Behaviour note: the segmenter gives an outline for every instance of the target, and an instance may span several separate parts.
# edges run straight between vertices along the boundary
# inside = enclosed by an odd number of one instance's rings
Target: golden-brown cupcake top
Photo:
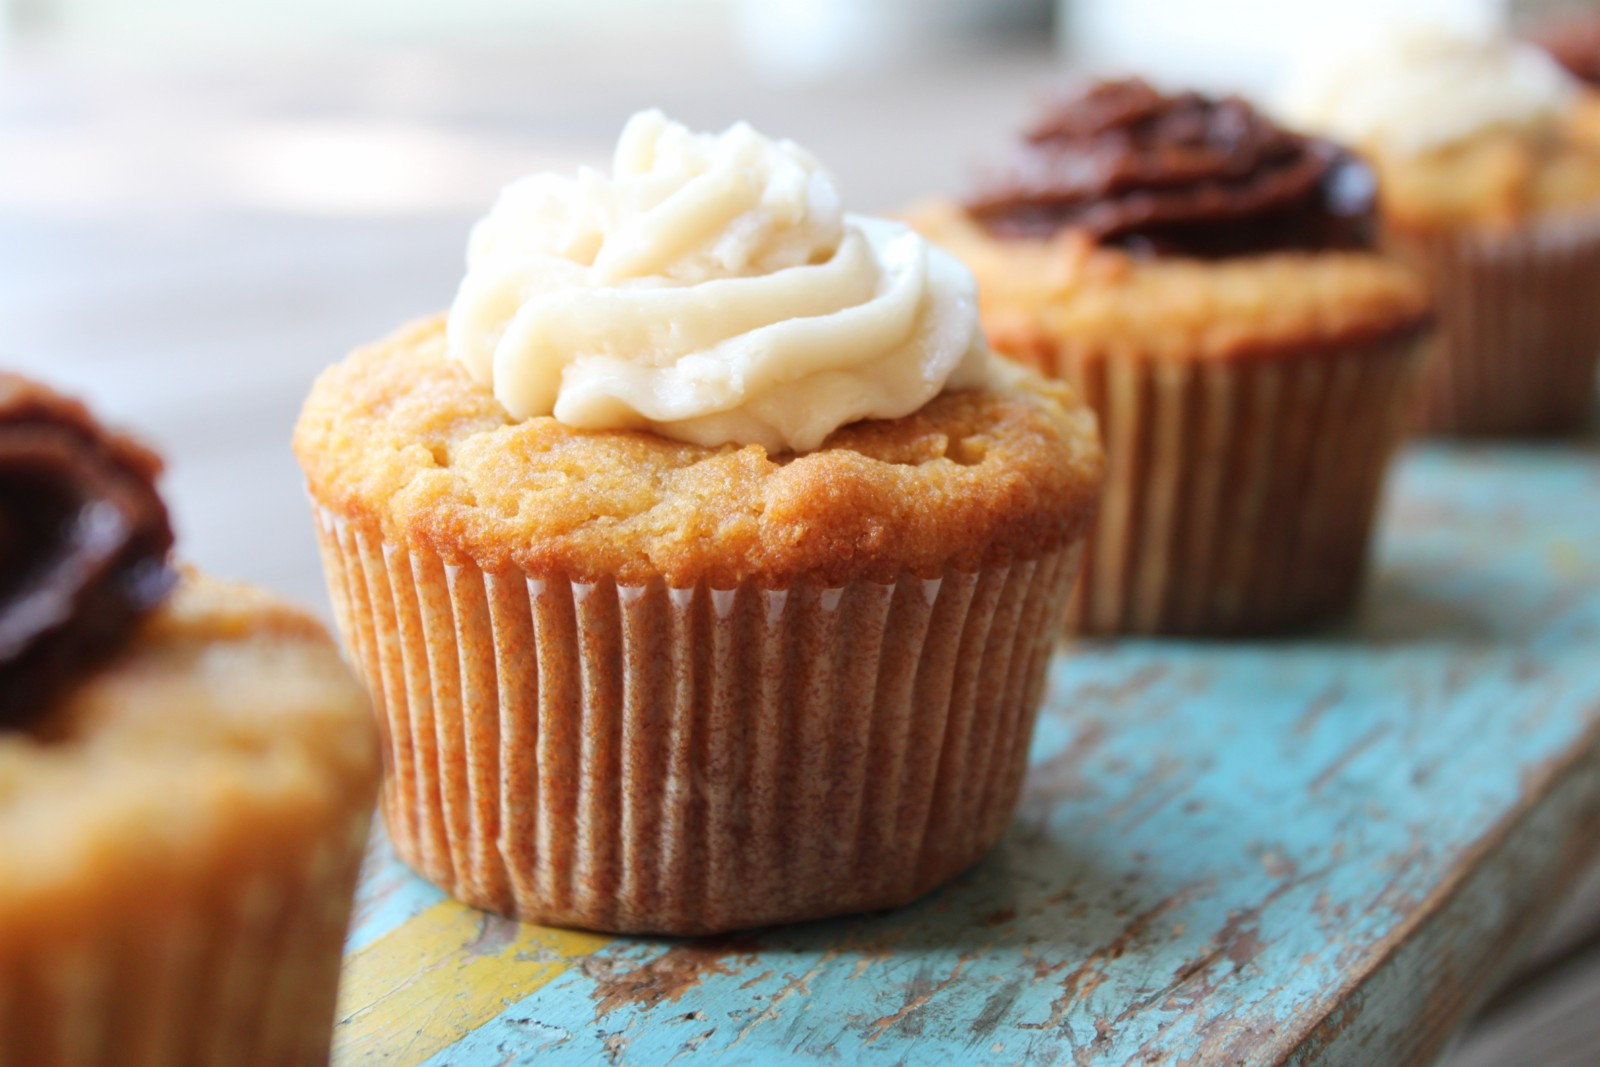
[[[138,891],[150,870],[172,863],[244,865],[243,858],[271,835],[325,831],[331,817],[348,811],[352,833],[363,825],[379,771],[376,738],[364,694],[320,624],[255,589],[212,581],[190,571],[169,600],[143,621],[116,655],[76,684],[25,730],[0,733],[0,856],[26,856],[28,862],[0,864],[0,923],[26,923],[31,909],[62,910],[65,895]]]
[[[1534,132],[1497,129],[1421,154],[1401,154],[1372,145],[1366,149],[1379,175],[1382,207],[1387,224],[1414,231],[1473,227],[1503,229],[1546,218],[1600,213],[1600,138],[1587,128],[1596,122],[1584,104],[1576,102],[1565,123]]]
[[[641,432],[575,430],[547,416],[513,421],[490,392],[447,357],[441,319],[412,325],[325,371],[313,387],[295,432],[294,446],[317,501],[395,544],[433,549],[446,563],[470,562],[491,573],[517,568],[532,576],[642,584],[660,576],[669,586],[729,588],[746,581],[779,588],[798,582],[833,585],[859,579],[888,581],[907,571],[925,577],[1056,549],[1085,532],[1092,517],[1103,464],[1092,415],[1062,386],[1029,380],[1009,389],[946,392],[907,417],[846,424],[811,453],[770,455],[760,445],[704,447]]]
[[[1141,257],[1102,247],[1082,232],[1064,231],[1049,239],[999,239],[986,232],[953,201],[930,201],[913,208],[907,216],[916,228],[963,259],[978,277],[982,316],[991,340],[1000,351],[1019,356],[1040,343],[1078,351],[1136,352],[1168,358],[1229,359],[1328,349],[1425,327],[1429,317],[1429,300],[1423,281],[1408,268],[1381,254],[1358,251],[1283,252],[1205,260],[1182,257]]]

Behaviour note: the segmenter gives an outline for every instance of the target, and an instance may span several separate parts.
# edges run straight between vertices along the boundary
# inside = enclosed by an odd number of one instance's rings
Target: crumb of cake
[[[708,448],[640,432],[576,431],[549,417],[513,421],[489,392],[446,357],[442,318],[411,325],[324,372],[310,394],[295,433],[294,446],[316,500],[397,545],[430,548],[446,562],[470,562],[490,573],[518,568],[529,575],[638,584],[659,578],[675,588],[704,583],[723,589],[750,580],[772,588],[800,581],[838,584],[859,579],[887,581],[908,572],[925,576],[1048,552],[1081,536],[1092,519],[1102,461],[1092,417],[1065,386],[1034,381],[1012,389],[945,393],[909,417],[847,424],[811,453],[770,455],[760,446]]]

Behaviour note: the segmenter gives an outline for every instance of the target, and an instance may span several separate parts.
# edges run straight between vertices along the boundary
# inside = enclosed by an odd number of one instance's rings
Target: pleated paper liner
[[[0,945],[0,1065],[7,1067],[124,1067],[187,1064],[226,1067],[295,1067],[328,1063],[343,943],[370,817],[364,805],[314,843],[256,839],[227,854],[170,862],[152,861],[137,885],[92,884],[22,915]]]
[[[968,574],[777,591],[572,583],[444,565],[432,552],[402,549],[322,509],[318,531],[341,630],[374,695],[388,744],[383,810],[396,851],[414,868],[463,902],[530,921],[622,932],[709,933],[885,907],[910,901],[969,867],[996,842],[1014,810],[1044,677],[1081,546]]]
[[[1414,377],[1426,343],[1415,330],[1353,347],[1227,359],[1169,359],[1122,351],[1112,356],[1032,351],[1029,360],[1075,383],[1098,415],[1108,461],[1104,496],[1069,612],[1068,631],[1089,634],[1141,633],[1213,635],[1268,632],[1325,618],[1349,606],[1359,593],[1386,466],[1404,430]]]
[[[1441,435],[1552,435],[1580,431],[1593,416],[1600,351],[1600,215],[1573,219],[1552,219],[1509,233],[1467,232],[1429,236],[1391,233],[1391,244],[1427,274],[1438,302],[1440,350],[1424,373],[1419,402],[1419,429]]]

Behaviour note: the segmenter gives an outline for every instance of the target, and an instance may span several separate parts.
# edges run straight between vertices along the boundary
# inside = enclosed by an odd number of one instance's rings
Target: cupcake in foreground
[[[1014,161],[966,203],[935,202],[912,211],[915,226],[965,259],[978,276],[985,327],[999,351],[1073,382],[1098,413],[1109,464],[1105,496],[1069,617],[1076,631],[1211,634],[1261,632],[1325,617],[1349,605],[1358,591],[1385,468],[1401,431],[1429,320],[1425,291],[1413,273],[1372,250],[1372,186],[1368,170],[1336,146],[1281,130],[1240,100],[1163,94],[1140,80],[1097,83],[1056,101],[1028,135]]]
[[[152,484],[160,463],[143,448],[99,428],[81,406],[14,376],[0,376],[0,589],[0,978],[0,1065],[23,1067],[135,1063],[326,1064],[343,940],[377,783],[378,751],[365,697],[317,623],[260,593],[171,568],[168,515]]]
[[[1091,416],[1066,389],[1004,371],[983,344],[970,273],[902,225],[843,213],[833,179],[804,151],[738,124],[719,136],[695,134],[649,111],[628,122],[609,172],[532,176],[508,187],[472,237],[467,275],[448,317],[415,324],[331,368],[316,382],[296,430],[341,630],[371,689],[390,738],[384,816],[399,854],[462,901],[530,920],[618,931],[713,932],[890,906],[913,899],[974,863],[1010,820],[1055,633],[1097,497],[1101,460]]]
[[[1414,30],[1386,40],[1375,48],[1306,67],[1284,101],[1285,113],[1309,127],[1347,140],[1371,160],[1379,173],[1386,244],[1426,272],[1439,304],[1440,352],[1423,377],[1421,427],[1442,434],[1551,434],[1579,430],[1592,415],[1600,344],[1600,142],[1576,128],[1578,84],[1537,47],[1520,41]]]

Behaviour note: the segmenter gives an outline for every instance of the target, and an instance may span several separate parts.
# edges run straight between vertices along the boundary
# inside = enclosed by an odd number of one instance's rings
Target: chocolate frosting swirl
[[[168,557],[173,538],[166,509],[153,484],[161,461],[141,445],[100,428],[83,406],[21,377],[0,372],[0,729],[22,726],[84,666],[113,649],[135,621],[164,597],[176,579]]]
[[[1167,96],[1140,79],[1101,82],[1058,101],[1026,136],[1018,154],[966,203],[970,214],[998,237],[1046,237],[1066,227],[1084,231],[1100,243],[1144,253],[1215,257],[1294,249],[1313,250],[1372,247],[1376,183],[1367,167],[1351,154],[1329,142],[1289,132],[1274,124],[1239,97],[1215,99],[1191,92]]]

